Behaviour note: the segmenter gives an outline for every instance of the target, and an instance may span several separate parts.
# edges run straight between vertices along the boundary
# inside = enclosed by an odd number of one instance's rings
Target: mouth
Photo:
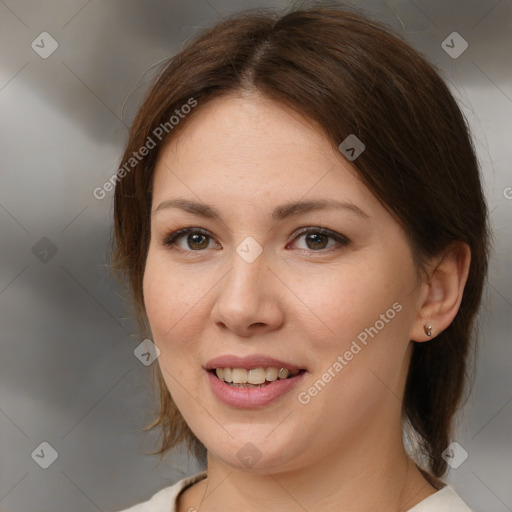
[[[203,367],[208,378],[210,390],[220,401],[229,406],[242,409],[263,407],[271,404],[274,400],[283,399],[298,385],[309,370],[296,364],[260,354],[254,354],[242,357],[232,354],[225,354],[214,358]]]
[[[255,354],[243,357],[231,354],[226,354],[214,358],[205,365],[204,369],[211,373],[219,380],[232,387],[241,387],[246,388],[263,387],[277,381],[289,380],[295,378],[308,370],[295,364],[261,354]]]
[[[224,367],[214,368],[206,370],[218,379],[231,387],[238,388],[261,388],[270,385],[272,382],[293,379],[306,372],[306,370],[294,368],[290,369],[283,367],[270,366],[266,367],[262,366],[250,369],[233,367]]]

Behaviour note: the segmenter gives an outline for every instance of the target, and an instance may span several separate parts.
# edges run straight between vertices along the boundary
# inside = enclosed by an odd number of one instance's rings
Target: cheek
[[[346,350],[359,334],[364,339],[366,330],[376,326],[380,337],[397,338],[398,333],[403,331],[407,315],[405,314],[407,294],[412,288],[414,275],[408,265],[402,265],[400,275],[397,275],[395,264],[388,263],[383,258],[379,261],[371,261],[362,257],[345,261],[343,266],[330,268],[324,267],[323,273],[312,275],[307,279],[303,277],[296,280],[293,291],[308,310],[304,318],[308,317],[312,320],[302,325],[309,333],[308,339],[315,344],[317,350],[326,352]]]
[[[375,397],[374,384],[385,383],[383,391],[387,389],[398,389],[401,376],[407,362],[405,358],[409,344],[409,331],[415,316],[414,303],[415,271],[411,261],[404,257],[398,264],[392,258],[376,260],[371,264],[332,279],[328,289],[331,300],[326,300],[325,321],[335,333],[329,346],[331,365],[340,354],[344,360],[342,373],[344,384],[353,396],[360,399]]]
[[[181,411],[187,411],[192,404],[188,404],[191,393],[195,395],[197,384],[190,369],[197,366],[197,351],[201,337],[200,333],[201,329],[200,322],[194,319],[199,301],[204,294],[197,282],[190,282],[188,278],[171,266],[167,258],[150,248],[146,264],[143,282],[144,303],[152,335],[152,340],[159,349],[160,353],[157,361],[169,392]]]
[[[154,342],[159,348],[164,356],[183,351],[200,338],[193,331],[195,323],[193,318],[204,292],[198,281],[190,281],[187,276],[173,268],[164,256],[150,249],[147,259],[143,282],[144,303]]]

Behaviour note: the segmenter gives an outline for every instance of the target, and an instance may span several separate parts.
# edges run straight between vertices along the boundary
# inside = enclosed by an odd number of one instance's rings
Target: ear
[[[453,242],[441,256],[433,259],[429,266],[428,276],[423,284],[423,291],[420,295],[420,302],[416,320],[413,324],[410,339],[419,342],[427,341],[435,337],[449,326],[458,312],[469,272],[471,253],[469,246],[462,242]],[[426,325],[431,326],[432,335],[428,336],[425,330]]]

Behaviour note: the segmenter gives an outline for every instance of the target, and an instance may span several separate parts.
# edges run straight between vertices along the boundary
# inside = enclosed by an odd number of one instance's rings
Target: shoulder
[[[190,485],[206,477],[206,471],[184,478],[173,485],[160,490],[156,493],[148,500],[118,512],[176,512],[176,499],[181,491]]]
[[[408,512],[472,512],[471,510],[450,485],[446,485],[442,489],[427,498],[409,510]]]

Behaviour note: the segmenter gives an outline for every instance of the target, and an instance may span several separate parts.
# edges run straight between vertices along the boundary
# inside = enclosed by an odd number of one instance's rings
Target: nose
[[[284,321],[283,298],[283,285],[268,266],[264,252],[250,264],[235,252],[232,259],[232,267],[219,284],[215,303],[212,309],[211,316],[213,322],[220,330],[231,331],[241,337],[249,337],[256,334],[261,335],[281,327]]]

